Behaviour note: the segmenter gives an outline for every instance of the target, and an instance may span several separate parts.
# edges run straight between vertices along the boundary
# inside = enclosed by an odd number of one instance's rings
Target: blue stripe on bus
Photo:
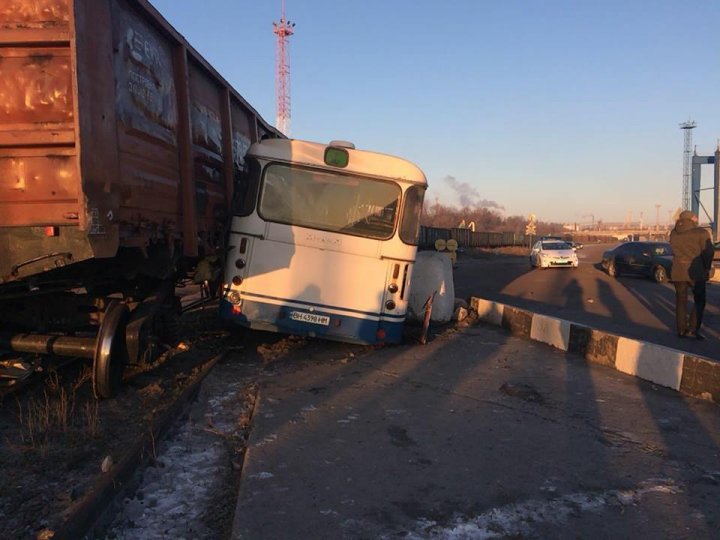
[[[354,309],[304,301],[292,300],[290,299],[255,293],[240,292],[242,298],[245,302],[250,298],[274,300],[281,302],[284,304],[292,303],[315,308],[326,309],[330,309],[354,313],[361,315],[377,317],[381,317],[385,319],[396,319],[399,321],[404,321],[407,315],[403,314],[383,314],[376,312],[363,311]],[[298,307],[297,309],[302,309],[302,307]]]
[[[244,300],[242,304],[242,313],[234,314],[232,310],[232,304],[224,299],[220,300],[220,314],[222,318],[246,327],[262,330],[269,330],[304,336],[313,336],[340,341],[366,344],[387,343],[398,343],[402,341],[404,319],[399,321],[371,320],[364,318],[341,315],[320,311],[312,311],[313,315],[330,317],[330,322],[329,326],[290,319],[290,312],[295,311],[307,312],[299,308]],[[385,335],[383,339],[378,339],[377,332],[383,330]]]

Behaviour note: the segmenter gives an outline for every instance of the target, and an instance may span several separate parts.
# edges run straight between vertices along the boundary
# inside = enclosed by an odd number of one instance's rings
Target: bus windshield
[[[400,187],[393,182],[275,163],[267,166],[263,174],[258,212],[264,220],[377,239],[388,239],[393,235],[401,192]]]

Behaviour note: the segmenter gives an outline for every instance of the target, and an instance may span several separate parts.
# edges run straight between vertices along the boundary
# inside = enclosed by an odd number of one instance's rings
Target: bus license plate
[[[311,313],[293,311],[289,313],[292,320],[305,322],[327,326],[329,326],[330,322],[330,317],[318,315]]]

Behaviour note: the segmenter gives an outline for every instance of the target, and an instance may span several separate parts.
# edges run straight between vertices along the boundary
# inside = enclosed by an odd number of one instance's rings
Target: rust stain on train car
[[[43,49],[39,51],[28,51],[20,49],[0,50],[0,65],[4,74],[0,79],[0,119],[5,124],[11,124],[17,129],[41,129],[51,123],[72,123],[74,118],[72,81],[71,76],[71,64],[68,51],[61,49]],[[21,126],[17,124],[34,124],[31,126]]]
[[[0,6],[0,22],[27,23],[45,23],[68,22],[70,17],[69,0],[3,0]]]
[[[42,155],[43,156],[9,157],[0,157],[0,177],[2,181],[0,185],[1,201],[34,202],[56,198],[64,200],[77,198],[77,172],[70,156],[54,155]]]
[[[77,212],[79,177],[74,147],[75,141],[72,74],[71,60],[67,49],[60,47],[11,47],[0,50],[0,65],[5,76],[0,77],[0,197],[0,225],[10,227],[41,225],[47,223],[70,223],[63,216],[70,206]],[[39,8],[31,13],[43,13]]]

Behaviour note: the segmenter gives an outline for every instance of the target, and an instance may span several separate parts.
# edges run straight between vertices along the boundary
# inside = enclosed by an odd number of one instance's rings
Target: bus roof
[[[325,150],[331,145],[306,141],[287,139],[266,139],[251,146],[248,155],[265,159],[296,163],[312,166],[335,169],[360,174],[396,179],[423,185],[427,185],[427,180],[422,170],[412,163],[404,159],[380,153],[350,148],[344,144],[336,146],[346,150],[349,155],[349,161],[347,166],[342,168],[326,165],[324,160]]]

